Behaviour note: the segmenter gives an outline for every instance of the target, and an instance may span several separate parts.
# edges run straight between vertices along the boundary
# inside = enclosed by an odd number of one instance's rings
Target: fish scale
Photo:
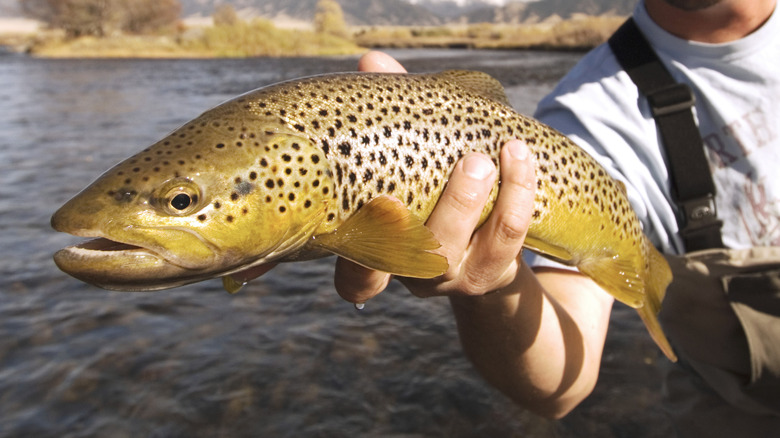
[[[152,290],[222,276],[231,290],[230,274],[269,262],[304,260],[335,253],[366,266],[399,275],[432,278],[447,271],[447,260],[435,252],[439,244],[423,224],[434,208],[457,161],[471,151],[489,154],[497,168],[500,149],[509,139],[523,139],[534,153],[537,179],[533,216],[525,246],[546,256],[578,268],[621,301],[637,309],[657,343],[670,358],[675,358],[655,318],[671,274],[665,261],[644,235],[620,182],[614,181],[595,160],[564,136],[548,126],[513,111],[499,82],[480,72],[451,71],[433,74],[344,73],[297,79],[255,90],[215,107],[109,171],[55,213],[51,221],[55,229],[100,240],[62,250],[54,256],[58,266],[75,277],[106,288],[121,290]],[[500,183],[496,183],[480,220],[484,222],[492,209]]]
[[[429,215],[454,164],[468,150],[476,150],[490,154],[496,164],[502,141],[513,137],[518,128],[502,125],[512,111],[498,103],[462,90],[453,94],[433,77],[411,75],[399,77],[376,74],[366,74],[358,77],[354,84],[339,84],[339,77],[319,77],[270,87],[237,99],[248,110],[261,117],[278,117],[282,123],[295,128],[321,148],[331,165],[337,189],[333,194],[339,208],[335,216],[343,220],[378,194],[389,194],[403,201],[412,212],[422,218]]]

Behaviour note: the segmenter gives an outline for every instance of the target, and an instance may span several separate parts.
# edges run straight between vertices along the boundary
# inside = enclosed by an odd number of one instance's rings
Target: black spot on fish
[[[241,182],[235,186],[237,193],[243,196],[247,195],[247,194],[251,193],[254,188],[254,185],[248,182]]]
[[[136,197],[138,193],[134,190],[130,188],[121,188],[114,192],[113,191],[113,196],[114,200],[120,203],[128,203],[132,201]]]

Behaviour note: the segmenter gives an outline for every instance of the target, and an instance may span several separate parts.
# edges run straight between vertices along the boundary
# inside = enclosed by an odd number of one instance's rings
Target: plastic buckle
[[[695,97],[690,88],[685,84],[681,83],[677,83],[672,85],[656,90],[651,93],[647,96],[654,117],[667,115],[673,113],[690,109],[695,105]]]
[[[683,233],[712,225],[721,223],[717,218],[717,212],[715,200],[712,194],[705,195],[707,196],[681,202],[681,204],[685,218],[685,225]]]

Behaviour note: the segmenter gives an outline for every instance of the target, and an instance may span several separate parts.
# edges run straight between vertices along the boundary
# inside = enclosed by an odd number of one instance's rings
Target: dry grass
[[[124,35],[103,38],[85,37],[74,39],[66,39],[56,35],[38,35],[29,42],[28,49],[33,55],[44,57],[65,57],[114,58],[133,57],[156,58],[244,57],[259,56],[322,56],[360,53],[365,50],[348,40],[330,35],[318,34],[309,30],[278,29],[269,20],[256,20],[250,23],[242,22],[229,26],[216,26],[190,30],[171,35],[146,36]]]
[[[172,35],[142,36],[125,35],[106,38],[83,38],[68,40],[55,32],[41,33],[7,40],[9,45],[23,47],[34,55],[46,57],[143,57],[154,58],[179,57],[312,56],[342,55],[359,53],[367,48],[388,48],[457,47],[483,49],[512,49],[587,50],[605,41],[625,19],[624,17],[580,17],[551,23],[516,25],[483,23],[468,25],[451,25],[435,27],[374,27],[355,30],[353,40],[317,33],[309,29],[281,29],[270,21],[259,19],[249,23],[241,22],[228,26],[215,26],[181,29]]]
[[[603,42],[616,30],[626,17],[580,17],[555,23],[546,23],[517,25],[482,23],[469,25],[452,25],[437,27],[414,28],[404,27],[373,27],[357,31],[355,37],[357,44],[367,47],[457,47],[507,49],[590,49]]]

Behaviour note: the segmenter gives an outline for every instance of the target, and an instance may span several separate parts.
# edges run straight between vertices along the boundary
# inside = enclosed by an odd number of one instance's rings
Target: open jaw
[[[188,269],[175,264],[150,249],[104,238],[96,238],[80,244],[67,247],[54,254],[54,262],[61,270],[82,281],[105,289],[123,291],[150,291],[171,288],[198,281],[210,277],[201,270]]]

